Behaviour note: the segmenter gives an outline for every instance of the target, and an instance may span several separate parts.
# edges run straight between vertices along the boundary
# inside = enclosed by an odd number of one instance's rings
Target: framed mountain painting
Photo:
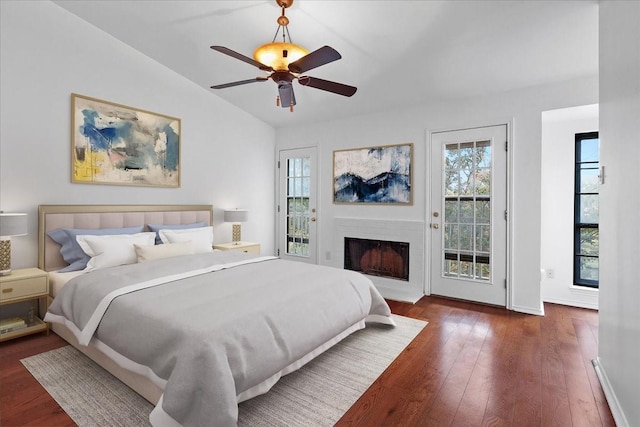
[[[333,151],[333,203],[370,204],[385,204],[412,205],[412,177],[413,143],[341,150]]]
[[[83,183],[167,187],[180,187],[180,154],[181,120],[174,117],[109,102],[72,93],[71,147],[72,183]]]

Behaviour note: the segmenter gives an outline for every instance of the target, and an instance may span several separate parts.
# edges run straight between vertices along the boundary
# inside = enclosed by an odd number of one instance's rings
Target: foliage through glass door
[[[311,170],[309,157],[303,157],[301,158],[291,158],[287,159],[287,199],[286,210],[287,219],[286,254],[294,256],[309,257],[309,249],[310,205],[309,203],[310,195]]]
[[[443,194],[444,210],[443,275],[449,277],[485,281],[491,281],[491,141],[472,141],[474,142],[451,143],[444,145],[444,189]]]

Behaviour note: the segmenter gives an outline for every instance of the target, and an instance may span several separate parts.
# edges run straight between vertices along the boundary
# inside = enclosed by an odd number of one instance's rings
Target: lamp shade
[[[224,221],[227,222],[235,222],[233,223],[246,222],[248,219],[248,210],[242,209],[236,209],[232,210],[224,210]]]
[[[288,71],[288,65],[307,55],[309,51],[301,46],[289,43],[272,42],[258,47],[254,52],[254,59],[263,64],[270,66],[277,71]]]
[[[10,213],[0,212],[0,237],[22,236],[27,235],[27,213]]]

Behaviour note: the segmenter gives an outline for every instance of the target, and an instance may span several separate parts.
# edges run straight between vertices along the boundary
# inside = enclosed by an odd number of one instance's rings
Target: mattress
[[[50,295],[54,298],[57,296],[61,289],[65,286],[67,282],[73,278],[85,273],[84,271],[80,270],[81,271],[64,272],[52,271],[48,272],[49,278]]]

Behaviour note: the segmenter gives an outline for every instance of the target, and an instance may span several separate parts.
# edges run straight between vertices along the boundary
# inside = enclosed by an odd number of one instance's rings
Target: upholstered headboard
[[[147,224],[188,224],[198,222],[204,222],[213,226],[213,207],[209,205],[39,205],[38,248],[38,267],[46,271],[56,270],[67,266],[60,253],[60,246],[46,234],[58,228],[73,228],[90,229],[124,227],[143,225],[148,232]]]

